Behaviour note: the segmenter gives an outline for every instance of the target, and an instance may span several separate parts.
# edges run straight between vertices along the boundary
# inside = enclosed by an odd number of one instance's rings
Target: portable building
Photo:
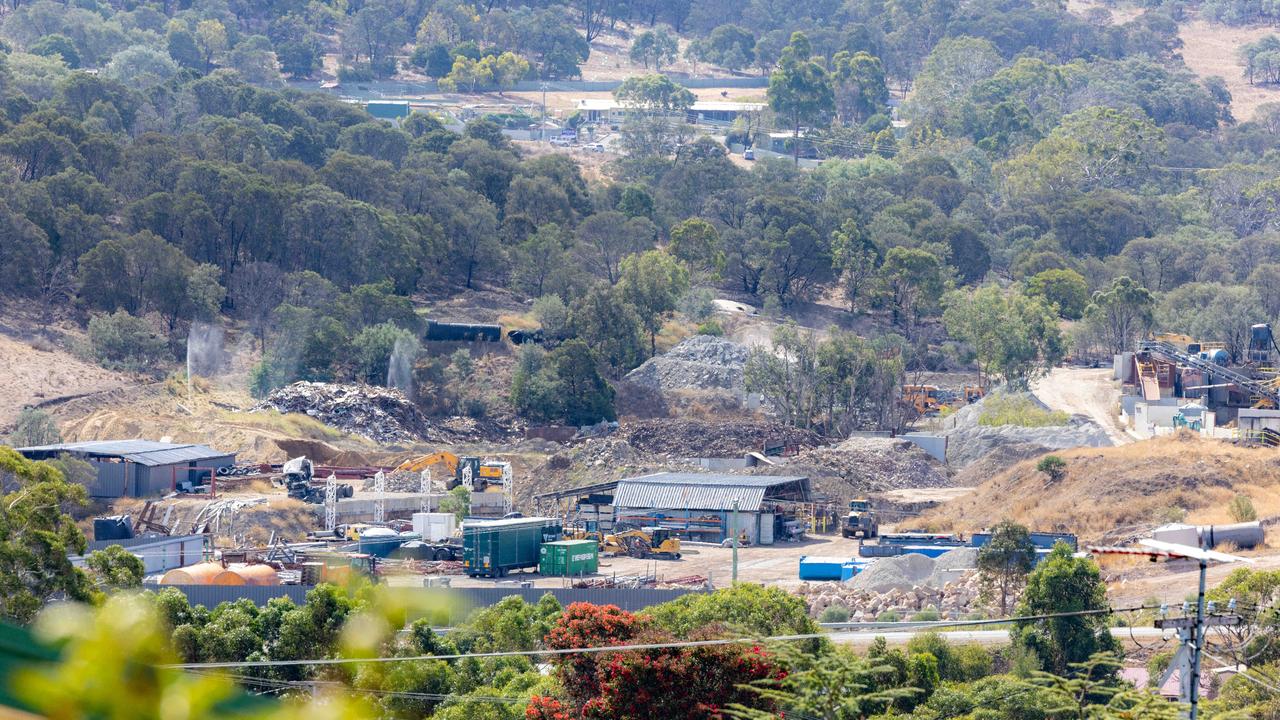
[[[594,540],[565,540],[543,543],[540,549],[539,574],[551,576],[575,576],[597,573],[598,567],[599,544]]]
[[[540,547],[545,542],[553,542],[562,538],[562,526],[558,519],[535,517],[484,521],[464,521],[462,530],[464,571],[469,575],[476,576],[503,577],[511,570],[538,567],[540,558]]]

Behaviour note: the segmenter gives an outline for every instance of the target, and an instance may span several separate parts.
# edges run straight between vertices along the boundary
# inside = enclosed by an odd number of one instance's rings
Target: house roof
[[[659,473],[657,474],[620,480],[614,496],[614,507],[656,509],[732,510],[736,499],[739,510],[746,512],[758,511],[769,489],[793,483],[802,483],[802,493],[808,493],[808,478],[801,476],[756,476],[692,473]]]
[[[233,454],[194,444],[177,444],[135,439],[123,440],[65,443],[19,448],[18,452],[25,456],[64,453],[102,457],[114,457],[147,466],[158,466],[225,457]]]

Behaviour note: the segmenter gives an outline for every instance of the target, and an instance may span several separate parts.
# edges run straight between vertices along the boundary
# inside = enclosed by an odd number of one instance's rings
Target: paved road
[[[869,646],[876,637],[884,637],[888,645],[904,645],[915,635],[928,629],[884,632],[876,631],[836,632],[831,635],[833,641],[858,647]],[[975,643],[988,646],[1008,645],[1010,638],[1008,630],[952,630],[938,633],[951,643]],[[1132,629],[1132,638],[1144,642],[1159,640],[1164,636],[1162,631],[1154,628],[1136,627]],[[1113,637],[1123,643],[1131,641],[1130,628],[1112,628]]]

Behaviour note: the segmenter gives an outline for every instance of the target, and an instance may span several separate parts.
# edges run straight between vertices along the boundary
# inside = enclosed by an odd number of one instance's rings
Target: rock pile
[[[625,379],[632,383],[662,391],[683,390],[725,390],[739,392],[743,391],[743,371],[749,352],[745,346],[713,336],[697,335],[686,339],[664,354],[651,358],[626,375]]]
[[[939,587],[919,585],[905,589],[895,588],[881,593],[858,588],[849,583],[829,582],[804,584],[796,590],[805,600],[811,616],[816,618],[829,607],[843,607],[849,610],[851,621],[873,621],[883,613],[893,612],[905,621],[919,611],[931,608],[936,609],[943,619],[959,619],[979,609],[980,581],[976,571],[968,571],[962,578]]]
[[[366,385],[354,385],[312,382],[297,382],[276,390],[252,410],[259,411],[268,409],[286,413],[303,413],[344,432],[365,437],[381,444],[408,443],[425,438],[428,428],[426,417],[398,390]]]

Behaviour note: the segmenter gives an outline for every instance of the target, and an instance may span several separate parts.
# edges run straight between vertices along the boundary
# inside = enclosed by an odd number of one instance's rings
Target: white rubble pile
[[[745,346],[715,336],[697,335],[686,339],[665,353],[649,359],[624,377],[628,382],[662,391],[683,390],[727,390],[741,393],[743,389],[743,371],[749,352]]]
[[[816,618],[829,607],[843,607],[849,610],[850,622],[874,621],[883,613],[893,611],[903,620],[909,620],[912,615],[926,609],[936,609],[944,620],[960,619],[980,608],[979,598],[981,593],[980,581],[976,571],[969,570],[960,580],[949,582],[938,588],[920,584],[903,590],[895,588],[882,593],[855,588],[849,583],[832,582],[804,583],[796,591],[806,602],[810,615]]]

